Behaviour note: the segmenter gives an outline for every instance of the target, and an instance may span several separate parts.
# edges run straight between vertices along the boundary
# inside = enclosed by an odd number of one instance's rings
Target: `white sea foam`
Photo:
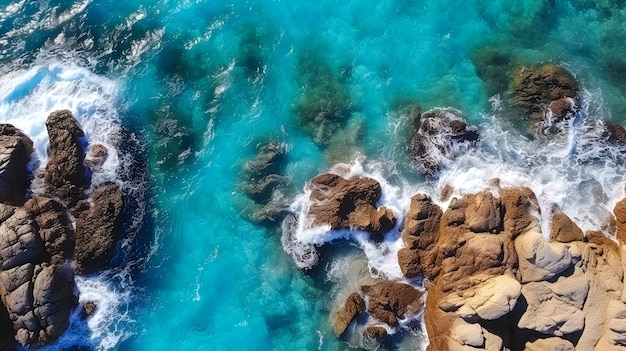
[[[115,104],[119,83],[92,73],[88,70],[80,67],[55,63],[41,65],[25,70],[16,70],[0,77],[3,83],[0,87],[0,115],[3,123],[10,123],[21,129],[33,139],[35,150],[35,155],[43,168],[47,159],[48,136],[45,126],[45,120],[52,111],[63,109],[69,109],[80,123],[90,143],[100,143],[106,146],[109,152],[109,157],[100,169],[93,176],[95,185],[107,181],[117,181],[119,177],[118,172],[121,160],[118,150],[121,134],[120,120]]]
[[[128,151],[123,152],[119,149],[122,142],[122,128],[116,105],[119,83],[92,73],[87,69],[71,65],[56,63],[48,63],[21,70],[17,69],[0,77],[3,83],[0,87],[0,122],[12,124],[21,129],[32,138],[34,145],[32,167],[45,167],[47,158],[48,137],[44,122],[52,111],[68,108],[80,123],[90,144],[100,143],[106,146],[109,154],[106,162],[92,173],[92,186],[111,181],[121,184],[124,193],[132,198],[131,202],[138,208],[128,226],[125,241],[132,240],[131,236],[140,228],[145,208],[143,201],[143,179],[132,179],[134,156]],[[60,339],[44,350],[65,350],[71,346],[84,345],[91,349],[104,350],[114,349],[119,343],[130,336],[133,322],[129,315],[132,285],[129,273],[131,262],[127,268],[114,273],[106,272],[98,276],[76,277],[80,303],[95,302],[97,306],[96,312],[86,322],[81,318],[79,310],[74,311],[69,329]],[[126,135],[126,144],[139,143],[132,135]]]

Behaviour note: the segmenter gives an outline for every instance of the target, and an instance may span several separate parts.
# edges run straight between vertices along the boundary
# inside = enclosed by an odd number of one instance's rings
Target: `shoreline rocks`
[[[99,167],[106,161],[106,148],[99,144],[92,147],[91,163],[85,157],[86,139],[82,130],[69,110],[52,112],[46,121],[50,142],[47,165],[34,176],[38,186],[28,198],[27,168],[32,150],[32,141],[20,131],[9,125],[0,125],[0,161],[0,167],[5,166],[0,181],[0,347],[16,341],[24,346],[39,347],[52,343],[67,330],[72,311],[79,305],[76,294],[75,271],[81,273],[92,272],[104,268],[110,259],[120,235],[124,210],[124,202],[121,190],[117,184],[108,184],[92,189],[91,200],[87,191],[90,185],[88,166]],[[7,184],[14,186],[14,191],[8,193],[1,187]]]

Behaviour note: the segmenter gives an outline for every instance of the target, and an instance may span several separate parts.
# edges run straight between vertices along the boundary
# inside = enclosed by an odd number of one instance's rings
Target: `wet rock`
[[[335,334],[340,337],[346,330],[354,318],[365,310],[365,303],[363,299],[360,294],[355,292],[348,296],[341,309],[337,311],[333,326]]]
[[[24,201],[28,186],[27,175],[27,168],[33,148],[33,144],[30,138],[21,131],[13,126],[8,124],[0,124],[0,202],[13,205],[21,205]]]
[[[532,125],[544,121],[548,111],[555,116],[552,123],[564,118],[571,118],[575,113],[578,103],[578,96],[579,88],[577,83],[572,76],[561,68],[553,64],[548,63],[540,66],[521,66],[514,75],[512,83],[513,97],[513,105],[520,109],[526,118],[530,119]]]
[[[85,158],[85,165],[93,169],[98,169],[105,163],[109,155],[108,150],[105,145],[99,144],[91,144],[88,149],[87,154]]]
[[[419,127],[412,136],[409,145],[409,150],[416,163],[416,167],[422,174],[431,175],[457,157],[465,153],[477,143],[479,136],[477,128],[468,124],[462,117],[460,111],[449,109],[433,109],[422,114]]]
[[[84,166],[85,155],[83,143],[81,139],[84,134],[77,121],[69,110],[62,110],[50,113],[46,121],[46,127],[48,132],[50,144],[48,152],[48,160],[43,177],[46,187],[47,193],[58,197],[66,204],[71,207],[82,193],[85,187],[85,164]]]
[[[311,190],[310,198],[313,202],[309,209],[308,216],[313,219],[313,226],[329,225],[333,229],[354,229],[367,231],[373,233],[383,233],[390,230],[396,223],[395,214],[383,206],[379,208],[375,207],[382,194],[381,186],[375,179],[366,177],[353,177],[349,179],[333,174],[327,173],[318,176],[312,179],[309,186]]]
[[[607,121],[605,126],[606,130],[603,134],[603,136],[609,143],[621,145],[626,144],[626,128],[619,124],[614,122]]]
[[[384,326],[380,325],[367,325],[364,330],[364,335],[370,338],[371,338],[375,339],[384,337],[388,335],[388,333]]]
[[[97,309],[97,304],[94,302],[90,301],[86,303],[85,303],[82,308],[82,314],[83,318],[87,318],[91,316],[95,313]]]
[[[87,274],[106,267],[114,253],[117,241],[121,233],[124,209],[124,202],[122,192],[120,188],[117,184],[106,184],[95,189],[92,196],[92,200],[93,204],[89,210],[82,213],[76,220],[76,245],[74,256],[77,272]]]
[[[437,244],[439,237],[440,220],[443,212],[440,207],[433,203],[431,198],[424,194],[416,194],[411,199],[410,207],[405,219],[405,224],[401,234],[406,247],[401,249],[398,253],[398,262],[402,271],[405,276],[410,278],[422,274],[432,280],[438,273],[438,267],[436,264],[438,249],[435,245]]]
[[[423,306],[422,298],[422,293],[411,286],[407,284],[388,281],[383,281],[374,284],[361,286],[361,290],[368,298],[368,312],[378,320],[393,327],[398,325],[398,320],[406,318],[418,312]]]

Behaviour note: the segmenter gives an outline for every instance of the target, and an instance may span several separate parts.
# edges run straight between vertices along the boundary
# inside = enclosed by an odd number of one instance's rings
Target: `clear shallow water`
[[[249,203],[238,189],[241,165],[255,154],[257,144],[271,138],[286,143],[290,150],[285,170],[299,190],[306,180],[338,161],[351,162],[354,150],[366,155],[369,162],[381,163],[380,172],[406,196],[418,188],[433,193],[447,181],[463,183],[468,191],[494,173],[511,182],[518,180],[543,193],[546,202],[563,208],[582,225],[594,225],[576,203],[590,191],[606,209],[621,194],[619,174],[623,174],[622,150],[613,150],[610,158],[592,146],[601,161],[580,156],[585,134],[575,134],[576,143],[562,143],[542,153],[508,126],[499,127],[491,119],[506,119],[506,111],[492,108],[491,97],[506,90],[508,65],[551,61],[568,68],[588,92],[582,121],[596,119],[626,122],[626,67],[624,5],[614,1],[355,1],[30,1],[0,2],[0,118],[23,128],[36,137],[41,162],[45,162],[44,119],[51,110],[70,107],[95,139],[113,135],[114,124],[123,127],[122,140],[109,140],[120,149],[120,163],[111,163],[105,178],[115,177],[134,193],[135,217],[126,219],[132,227],[111,271],[80,283],[85,295],[96,291],[104,302],[108,296],[122,296],[121,303],[104,309],[89,329],[79,324],[54,350],[71,344],[100,349],[139,350],[309,349],[336,350],[347,346],[335,338],[327,320],[333,298],[340,289],[336,261],[309,275],[299,272],[281,248],[280,234],[249,223],[240,214]],[[484,154],[470,155],[456,163],[440,180],[424,183],[407,168],[403,131],[408,125],[398,108],[417,102],[424,108],[450,105],[461,110],[484,131]],[[297,118],[299,112],[318,105],[335,106],[347,121],[328,138],[309,132]],[[129,169],[125,159],[135,159],[140,169]],[[420,343],[408,337],[401,349]],[[347,247],[351,255],[360,250]]]

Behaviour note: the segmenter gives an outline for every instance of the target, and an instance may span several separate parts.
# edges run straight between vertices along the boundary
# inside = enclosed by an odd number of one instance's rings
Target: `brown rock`
[[[402,231],[402,237],[406,247],[402,249],[398,252],[398,261],[403,274],[407,277],[414,277],[420,274],[425,274],[429,279],[433,279],[438,273],[438,267],[435,263],[437,258],[438,250],[436,246],[439,239],[440,222],[442,214],[442,210],[426,194],[417,194],[411,198],[411,202],[409,210],[405,218],[405,225]]]
[[[539,339],[533,342],[527,342],[523,351],[575,351],[575,346],[569,341],[561,338],[555,337],[544,339]]]
[[[46,184],[46,191],[51,194],[59,198],[71,207],[78,199],[79,195],[83,192],[85,185],[85,167],[84,163],[85,155],[81,139],[84,134],[78,123],[69,110],[62,110],[51,113],[46,121],[46,127],[48,132],[50,143],[48,154],[48,160],[43,177]]]
[[[364,294],[368,296],[368,312],[380,321],[392,326],[398,326],[398,319],[403,319],[419,311],[423,305],[422,298],[422,293],[411,286],[407,284],[388,281],[383,281],[370,285],[365,285],[361,287]]]
[[[562,100],[554,105],[554,109],[560,106],[564,107],[565,103],[562,99],[567,98],[574,99],[574,104],[578,98],[578,85],[572,76],[556,65],[548,63],[540,66],[523,66],[519,68],[514,76],[512,84],[512,88],[514,95],[513,104],[518,107],[533,121],[543,121],[544,117],[549,105],[556,100]]]
[[[472,231],[477,233],[486,232],[491,232],[495,233],[502,230],[502,216],[503,208],[499,199],[495,198],[489,190],[476,195],[473,202],[467,207],[465,215],[468,228]]]
[[[90,301],[86,303],[85,303],[82,308],[82,314],[83,318],[87,318],[93,315],[97,309],[97,304],[94,302]]]
[[[365,310],[365,303],[363,299],[360,294],[355,292],[348,296],[341,309],[337,311],[333,326],[336,335],[341,336],[346,330],[354,318]]]
[[[59,264],[67,260],[72,258],[75,242],[75,234],[72,223],[64,206],[59,202],[53,199],[44,197],[37,196],[27,201],[23,207],[33,217],[39,228],[39,235],[44,244],[47,254],[50,258],[45,261],[55,264]]]
[[[89,146],[87,154],[85,158],[85,165],[93,169],[97,169],[101,167],[106,161],[108,157],[108,149],[104,145],[100,144],[93,144]]]
[[[372,233],[379,234],[388,231],[394,227],[396,221],[394,213],[385,207],[375,208],[376,204],[381,197],[382,191],[380,184],[374,178],[362,177],[355,177],[347,179],[334,174],[322,174],[312,179],[310,183],[311,193],[310,198],[315,202],[310,206],[308,215],[313,218],[313,226],[329,225],[333,229],[347,228],[367,231]]]
[[[95,189],[92,196],[93,205],[89,210],[82,213],[76,220],[76,244],[74,255],[77,272],[86,274],[100,269],[105,268],[114,253],[117,241],[121,233],[124,210],[124,202],[122,193],[120,187],[116,184],[106,184]]]
[[[551,229],[551,239],[564,243],[575,241],[584,241],[584,235],[582,231],[564,212],[558,212],[553,214]]]
[[[12,216],[0,224],[0,266],[2,270],[7,270],[24,264],[29,262],[40,261],[44,251],[44,246],[38,232],[38,228],[37,224],[30,214],[23,209],[18,209]]]
[[[380,338],[386,336],[387,336],[387,330],[381,325],[367,325],[364,330],[364,335],[370,338]]]
[[[13,205],[20,205],[23,203],[28,185],[27,176],[27,168],[33,148],[33,144],[30,138],[21,131],[13,126],[8,124],[0,124],[0,202]]]
[[[618,202],[615,207],[613,211],[615,216],[617,227],[617,238],[621,246],[626,244],[626,198]]]

